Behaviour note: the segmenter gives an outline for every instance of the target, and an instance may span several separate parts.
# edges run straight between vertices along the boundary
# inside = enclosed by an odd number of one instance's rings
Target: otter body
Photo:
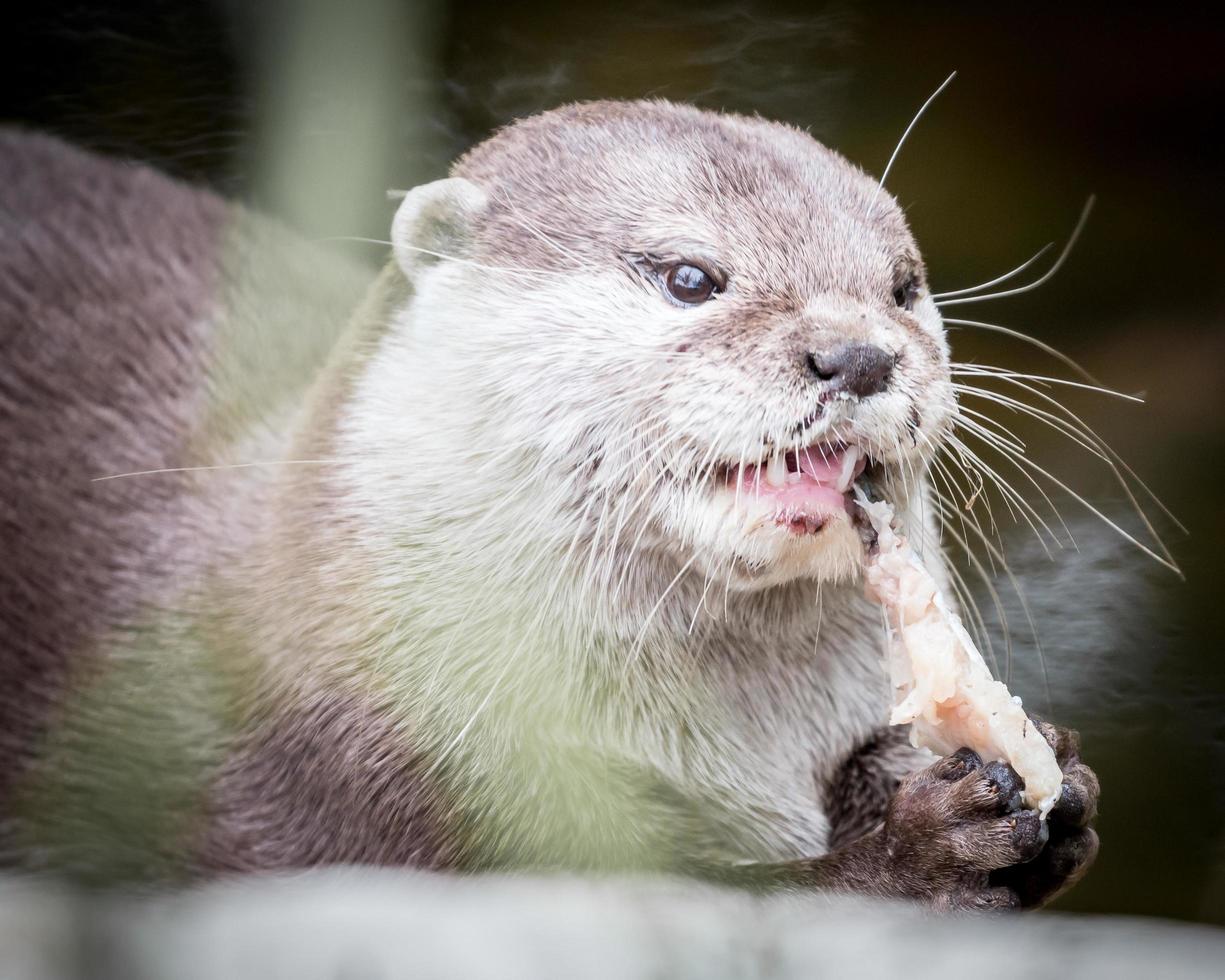
[[[0,572],[0,816],[10,861],[107,877],[166,877],[350,862],[441,868],[643,868],[907,895],[958,905],[1038,903],[1062,887],[1092,858],[1091,805],[1076,817],[1078,862],[1025,887],[986,878],[1041,851],[1037,822],[1018,819],[1004,767],[964,758],[934,764],[884,725],[888,704],[879,616],[859,594],[860,542],[839,496],[857,460],[888,485],[922,537],[922,471],[955,411],[943,330],[898,206],[867,176],[795,129],[663,103],[602,103],[564,108],[511,126],[460,159],[449,178],[410,192],[393,222],[393,260],[375,279],[198,190],[34,136],[7,135],[1,144],[0,433],[7,451],[0,496],[7,558]],[[883,857],[910,833],[927,851],[901,872]],[[1060,761],[1080,766],[1066,738]]]

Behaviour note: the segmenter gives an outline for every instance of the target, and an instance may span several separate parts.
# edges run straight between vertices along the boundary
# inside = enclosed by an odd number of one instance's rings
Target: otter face
[[[783,125],[660,103],[604,103],[569,107],[514,124],[460,160],[442,205],[438,193],[407,201],[395,235],[402,265],[421,280],[424,297],[445,295],[451,308],[429,335],[452,356],[480,362],[471,375],[489,380],[501,427],[496,438],[526,442],[553,466],[557,494],[546,503],[584,521],[594,545],[624,553],[661,548],[708,578],[751,590],[802,578],[824,580],[855,576],[862,565],[862,546],[850,520],[850,486],[865,470],[904,506],[956,413],[944,333],[916,245],[894,200],[871,178],[803,133]],[[464,258],[420,272],[419,248],[426,226],[441,229],[436,250]]]

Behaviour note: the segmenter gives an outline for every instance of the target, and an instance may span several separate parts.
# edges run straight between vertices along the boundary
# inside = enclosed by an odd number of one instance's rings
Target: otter
[[[101,159],[42,136],[8,132],[0,142],[0,422],[7,464],[0,479],[6,559],[0,566],[0,845],[7,863],[109,880],[161,880],[340,863],[451,869],[663,870],[756,887],[818,888],[914,899],[942,909],[1040,906],[1077,879],[1094,858],[1097,782],[1071,732],[1042,724],[1066,775],[1063,796],[1047,822],[1021,807],[1016,772],[966,750],[938,760],[889,727],[881,625],[860,584],[864,551],[849,493],[856,478],[885,487],[916,542],[934,542],[924,472],[957,411],[944,332],[918,248],[896,201],[874,178],[792,126],[657,101],[574,104],[512,123],[458,159],[448,177],[409,191],[394,213],[388,264],[377,276],[298,241],[271,222],[135,164]]]

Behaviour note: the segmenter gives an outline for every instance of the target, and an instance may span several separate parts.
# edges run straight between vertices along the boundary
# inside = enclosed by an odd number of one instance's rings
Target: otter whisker
[[[1056,348],[1036,338],[1017,330],[1000,325],[981,321],[950,318],[943,318],[943,324],[975,328],[997,333],[1028,343],[1060,361],[1091,383],[1096,385],[1100,383],[1098,379],[1072,358]]]
[[[996,375],[1001,381],[1023,389],[1054,408],[1067,420],[1064,424],[1074,427],[1081,437],[1090,442],[1100,451],[1094,454],[1104,456],[1118,484],[1128,498],[1135,512],[1166,557],[1172,561],[1172,556],[1137,500],[1123,476],[1124,472],[1136,483],[1150,500],[1185,534],[1187,529],[1125,461],[1082,419],[1061,402],[1047,394],[1007,375]],[[1049,420],[1053,417],[1032,405],[1017,400],[1014,406],[1018,411],[1040,413],[1034,416]],[[986,389],[975,389],[980,393]]]
[[[1031,637],[1034,642],[1042,678],[1047,710],[1050,711],[1051,695],[1049,677],[1042,640],[1033,618],[1032,610],[1018,580],[1012,571],[1005,554],[1002,545],[996,546],[985,535],[975,534],[983,546],[1003,570],[1016,596]],[[1008,626],[1008,621],[1001,604],[999,611],[1006,641],[1008,672],[1006,683],[1011,681],[1011,632]]]
[[[957,566],[946,558],[944,564],[952,579],[959,603],[970,610],[972,627],[976,642],[980,649],[987,649],[994,657],[994,645],[978,605]],[[966,497],[952,480],[944,461],[933,455],[931,469],[948,490],[950,504],[955,496]],[[947,529],[948,518],[944,499],[933,481],[931,487],[940,524],[939,528],[942,540]],[[959,506],[956,510],[958,520],[965,536],[969,533],[966,525],[967,511]],[[972,512],[968,515],[982,532],[977,515]],[[943,550],[938,552],[943,558]]]
[[[521,268],[508,266],[496,266],[480,263],[457,256],[451,255],[427,248],[401,242],[400,247],[416,252],[487,271],[547,278],[553,275],[546,270]],[[341,242],[356,242],[392,246],[393,242],[357,236],[330,236],[311,240],[316,243]]]
[[[1000,533],[989,496],[980,494],[985,482],[981,472],[960,454],[955,446],[942,445],[939,461],[943,467],[954,466],[970,485],[978,484],[973,496],[968,497],[962,492],[963,507],[961,512],[969,514],[970,518],[981,528],[976,508],[977,498],[981,499],[992,533],[998,538]],[[957,485],[950,472],[949,477],[952,484]]]
[[[1026,448],[1025,443],[1002,423],[965,405],[959,405],[959,421],[963,422],[967,416],[978,420],[993,429],[998,437],[1020,452],[1024,452]],[[955,390],[963,389],[967,386],[955,386]],[[973,394],[979,394],[975,390]]]
[[[959,495],[965,507],[958,507],[958,518],[964,527],[967,517],[981,527],[978,515],[972,508],[971,503],[972,497],[967,496],[966,492],[958,487],[950,472],[948,454],[943,452],[944,447],[934,442],[932,438],[925,433],[920,433],[930,452],[929,471],[939,476],[948,492],[950,502]],[[994,529],[994,519],[988,502],[986,506],[988,517]],[[933,493],[940,499],[940,489],[932,482],[931,487]],[[983,484],[982,476],[976,472],[980,489]],[[962,467],[962,472],[969,480],[969,472]]]
[[[580,266],[584,264],[582,259],[570,250],[565,248],[522,214],[508,195],[502,191],[501,196],[504,203],[510,213],[511,219],[561,255],[570,259]]]
[[[522,490],[540,481],[541,475],[537,472],[532,472],[517,485],[503,492],[499,501],[493,505],[484,509],[476,521],[466,523],[465,527],[470,537],[506,507],[518,501]],[[623,442],[627,443],[644,430],[650,432],[663,426],[663,421],[648,418],[630,427],[623,435]],[[556,499],[563,499],[570,488],[576,485],[582,476],[582,466],[575,469],[552,489]],[[510,452],[503,453],[495,452],[490,459],[485,461],[485,465],[500,466]],[[535,445],[530,440],[519,445]],[[627,466],[632,464],[639,457],[635,457]]]
[[[591,565],[585,578],[592,583],[601,582],[609,584],[614,564],[619,554],[617,544],[626,522],[648,503],[657,485],[667,477],[667,468],[660,468],[642,493],[631,493],[632,483],[623,490],[618,507],[614,532],[606,549],[604,570],[598,574],[591,574]],[[647,446],[643,453],[639,453],[631,463],[636,461],[646,452],[654,450],[643,469],[650,473],[657,460],[674,448],[676,440],[665,440],[657,446]],[[627,560],[612,595],[614,604],[631,569],[631,563]],[[643,521],[630,551],[631,555],[635,553],[643,535],[649,526],[649,521]],[[598,539],[598,533],[592,544],[593,550]]]
[[[962,441],[955,436],[950,436],[950,440],[977,465],[981,472],[985,473],[1000,491],[1011,516],[1017,521],[1018,516],[1028,524],[1049,559],[1053,557],[1045,539],[1038,529],[1039,523],[1057,546],[1061,546],[1059,540],[1052,532],[1037,510],[996,471]],[[964,424],[967,431],[976,434],[991,448],[999,448],[990,439],[990,433],[983,435],[984,430],[976,431],[971,424]]]
[[[320,244],[336,242],[347,242],[373,244],[390,247],[394,244],[391,241],[360,236],[341,235],[310,239],[312,244]]]
[[[817,608],[817,619],[813,647],[813,655],[816,656],[820,648],[820,639],[823,623],[824,615],[824,592],[820,583],[818,583],[817,590],[816,604]]]
[[[619,480],[614,479],[606,492],[599,495],[602,499],[602,504],[593,534],[587,545],[588,555],[585,567],[579,579],[589,585],[593,584],[593,573],[600,555],[600,539],[605,530],[607,514],[613,503],[615,489]],[[668,444],[665,440],[658,446],[653,447],[649,443],[621,467],[619,473],[630,474],[638,460],[649,453],[651,457],[648,463],[659,458]],[[642,472],[641,468],[630,477],[631,481]],[[626,493],[622,499],[622,503],[631,496]],[[608,550],[611,554],[615,550],[611,545]],[[615,528],[619,532],[620,524]]]
[[[527,647],[527,638],[533,634],[530,630],[525,632],[525,638],[509,655],[504,657],[502,668],[495,677],[484,697],[477,705],[450,741],[437,752],[433,761],[426,771],[426,778],[431,778],[448,759],[453,751],[461,744],[480,716],[487,708],[513,665],[517,664],[519,658]],[[459,636],[460,631],[454,629],[445,649],[448,654]],[[541,608],[544,608],[556,593],[558,587],[556,582],[547,598],[541,602]],[[447,659],[440,657],[435,666],[435,678]],[[470,615],[475,604],[477,596],[475,593],[467,608]]]
[[[1017,412],[1029,415],[1079,442],[1085,448],[1104,459],[1109,459],[1115,455],[1102,438],[1082,419],[1054,397],[1020,380],[1020,376],[999,373],[977,375],[996,379],[1020,388],[1054,407],[1062,415],[1057,415],[995,390],[971,385],[955,384],[955,387],[975,396],[994,401]]]
[[[632,568],[632,558],[624,564],[612,593],[612,603],[615,605],[627,581]],[[661,471],[649,485],[645,493],[634,505],[628,516],[632,517],[637,513],[639,508],[645,504],[647,495],[654,492],[655,488],[666,478],[666,474]],[[650,522],[643,520],[628,552],[630,556],[636,555],[643,538],[650,526]]]
[[[1004,572],[1016,596],[1034,642],[1039,662],[1048,708],[1051,700],[1048,675],[1041,639],[1033,619],[1032,613],[1023,591],[1010,566],[1002,549],[995,546],[985,535],[975,534],[993,560]],[[1012,652],[1011,631],[1002,599],[982,565],[981,561],[967,539],[963,539],[951,526],[950,533],[979,574],[990,594],[1000,621],[1005,640],[1005,671],[1004,678],[1006,685],[1011,679]],[[998,672],[998,663],[994,667]]]
[[[91,478],[89,482],[100,482],[144,476],[183,473],[208,472],[279,466],[316,465],[340,465],[358,458],[365,459],[375,458],[377,454],[366,452],[359,456],[311,459],[283,459],[253,460],[231,463],[205,464],[189,466],[155,468],[109,474]],[[525,440],[518,443],[500,445],[493,449],[472,448],[471,452],[476,456],[499,456],[520,448],[536,445],[532,440]],[[395,455],[388,452],[387,456]]]
[[[629,668],[635,664],[640,653],[650,626],[659,610],[672,590],[700,557],[699,553],[695,552],[682,566],[663,591],[648,613],[643,622],[626,663],[625,673],[627,677]]]
[[[950,526],[950,534],[971,563],[990,594],[996,614],[999,618],[1005,641],[1005,682],[1010,683],[1013,651],[1008,617],[1000,595],[994,586],[993,577],[988,574],[975,550],[970,546],[968,537],[963,537]],[[1018,599],[1039,656],[1040,667],[1046,685],[1046,666],[1040,638],[1024,593],[1008,562],[1002,546],[997,546],[978,528],[973,528],[973,535],[983,546],[993,566],[999,565]],[[1049,702],[1049,687],[1046,696]]]
[[[741,513],[743,478],[743,472],[748,452],[751,446],[751,441],[747,437],[742,444],[736,474],[736,487],[733,499],[733,514],[738,520]],[[725,582],[723,606],[725,618],[727,617],[731,584],[731,576],[727,575]],[[761,410],[761,418],[759,426],[764,425],[767,417],[767,413],[764,406]],[[733,567],[735,559],[735,552],[728,556],[728,565],[729,571]],[[745,537],[752,532],[741,529],[740,534]]]
[[[734,514],[739,515],[741,508],[741,497],[743,481],[742,476],[747,457],[747,452],[752,445],[747,439],[741,451],[737,473],[734,509]],[[754,497],[759,496],[760,478],[760,470],[757,471],[754,483]],[[764,427],[768,417],[768,411],[763,407],[761,411],[759,427]]]
[[[987,392],[980,389],[970,389],[968,393],[1000,404],[1014,411],[1037,419],[1065,436],[1104,462],[1110,470],[1128,498],[1133,508],[1168,557],[1169,553],[1111,458],[1112,452],[1091,430],[1082,429],[1064,419],[1025,403],[996,392]],[[1057,401],[1047,399],[1057,407],[1065,411]],[[1152,492],[1145,488],[1151,497]]]
[[[972,386],[956,384],[953,388],[961,394],[985,400],[1009,409],[1013,413],[1022,414],[1035,419],[1067,437],[1093,455],[1109,463],[1109,459],[1093,441],[1090,436],[1064,419],[1016,399],[1012,399],[1000,393]],[[964,405],[962,410],[968,413],[973,411]]]
[[[1010,664],[1011,652],[1010,634],[1006,627],[1007,620],[1001,598],[994,584],[992,576],[982,564],[981,560],[967,544],[967,539],[958,534],[946,519],[945,528],[953,539],[958,544],[981,579],[992,600],[997,613],[1005,627],[1004,631],[1005,645],[1005,664]],[[993,645],[988,642],[987,653],[996,676],[1002,676]],[[954,567],[945,559],[945,566],[952,574]],[[940,500],[934,501],[939,509],[944,505]]]
[[[1023,286],[997,292],[949,299],[935,304],[942,309],[948,306],[992,300],[1026,293],[1038,288],[1051,279],[1065,262],[1081,233],[1095,202],[1095,195],[1090,195],[1064,248],[1052,266],[1039,278]]]
[[[1023,451],[1010,450],[1011,444],[972,420],[963,418],[958,422],[966,431],[974,435],[987,445],[999,451],[1007,460],[1012,461],[1012,452],[1019,456]],[[1065,531],[1072,546],[1076,547],[1076,543],[1066,523],[1054,503],[1041,485],[1026,471],[1020,468],[1019,472],[1037,489]],[[1050,537],[1057,547],[1063,547],[1062,543],[1036,509],[1031,507],[1034,517]],[[1036,528],[1026,514],[1026,521],[1034,531],[1048,558],[1052,556],[1043,539],[1038,533]],[[1023,496],[1013,491],[1013,497],[1018,501],[1024,501]],[[993,470],[989,470],[989,474],[997,477],[997,483],[1003,482]]]
[[[1144,482],[1119,454],[1113,450],[1108,443],[1097,434],[1084,420],[1065,405],[1044,393],[1036,390],[1004,376],[1003,380],[1023,388],[1054,407],[1080,426],[1079,430],[1085,438],[1090,440],[1125,473],[1134,480],[1154,504],[1184,534],[1188,534],[1187,529],[1152,490]],[[1150,533],[1168,555],[1170,555],[1159,535],[1148,521],[1126,482],[1122,479],[1122,475],[1115,470],[1115,476],[1135,508],[1147,527]],[[1033,404],[1028,406],[1033,409]]]
[[[711,441],[711,447],[702,465],[699,469],[699,474],[694,482],[699,487],[703,486],[712,478],[717,461],[715,457],[716,447],[722,445],[724,439],[732,424],[731,419]],[[701,596],[695,609],[687,631],[687,635],[692,635],[699,614],[704,605],[715,571],[715,564],[710,562]],[[730,557],[727,565],[730,569]]]
[[[1011,436],[1012,432],[996,420],[963,406],[962,411],[962,421],[966,422],[966,428],[970,431],[978,433],[980,437],[989,442],[996,448],[1005,445],[1017,453],[1024,453],[1024,446],[988,430],[966,418],[966,415],[976,417],[990,423],[995,428]],[[1026,471],[1020,471],[1039,492],[1063,526],[1070,542],[1075,545],[1074,539],[1062,516],[1042,487]],[[995,445],[995,440],[999,440],[999,445]],[[1059,540],[1052,535],[1053,540]]]
[[[1032,256],[1020,265],[1010,271],[987,282],[970,287],[941,293],[932,293],[930,297],[934,300],[940,300],[977,292],[982,289],[986,289],[1008,280],[1019,274],[1034,263],[1055,244],[1051,242],[1043,246]]]
[[[963,469],[971,467],[980,480],[990,479],[992,485],[999,489],[1001,501],[1014,524],[1019,522],[1016,506],[1009,495],[1010,487],[1001,480],[999,476],[989,469],[977,455],[961,440],[951,433],[947,436],[952,459]],[[1002,534],[992,512],[991,521],[993,535],[1002,546]],[[994,559],[988,555],[994,573]]]
[[[276,460],[252,461],[239,463],[159,468],[118,473],[91,478],[90,482],[103,482],[134,477],[164,474],[218,471],[285,465],[320,465],[344,462],[338,459],[310,459],[308,460]]]
[[[986,650],[989,659],[994,660],[995,656],[994,644],[986,628],[985,621],[972,594],[956,564],[951,561],[943,549],[943,538],[947,531],[948,522],[942,500],[933,486],[932,490],[936,514],[939,521],[938,529],[939,539],[933,552],[937,555],[948,574],[959,605],[968,611],[970,618],[970,628],[979,649]],[[965,531],[964,516],[958,515],[961,522]]]
[[[450,653],[452,647],[459,637],[459,631],[452,631],[452,635],[443,649],[443,655],[437,662],[435,668],[435,681],[443,663],[446,663],[446,654]],[[518,492],[532,483],[532,480],[524,480],[518,487],[504,496],[502,500],[495,508],[500,508],[506,505],[506,503],[517,499]],[[471,615],[484,594],[474,588],[472,598],[469,599],[466,613],[464,613],[464,619]],[[471,540],[481,523],[488,517],[488,510],[478,522],[472,523],[467,523],[464,527],[468,530],[467,539]],[[578,473],[573,473],[563,482],[567,484],[578,480]],[[495,578],[501,574],[501,567],[497,567],[494,571]],[[539,558],[533,563],[533,568],[540,566],[541,562]],[[432,690],[433,680],[426,690]],[[594,501],[594,497],[588,501],[588,506]],[[582,524],[582,514],[579,518],[579,524]],[[559,494],[564,494],[565,490],[561,489]],[[572,545],[577,543],[577,536]]]
[[[605,494],[621,493],[623,507],[627,501],[635,499],[630,492],[640,473],[652,471],[663,457],[678,446],[679,440],[673,438],[654,443],[649,440],[659,429],[668,427],[668,420],[660,418],[654,420],[651,426],[640,431],[640,438],[644,440],[643,446],[633,457],[622,464],[615,479],[602,481],[607,484]],[[637,462],[649,453],[650,457],[622,487],[623,478]],[[664,478],[668,472],[668,466],[660,466],[650,486],[653,487],[658,480]],[[637,499],[640,503],[646,499],[645,495],[640,495]]]
[[[1049,472],[1022,454],[1016,454],[1012,458],[1049,480],[1117,532],[1124,538],[1160,564],[1182,577],[1181,569],[1170,559],[1158,553],[1133,536],[1095,507],[1087,500]]]
[[[937,97],[953,80],[958,73],[954,70],[924,102],[916,113],[898,141],[882,173],[869,204],[867,215],[870,219],[880,191],[884,186],[890,171],[903,145],[913,129],[928,108]]]
[[[996,377],[1038,382],[1048,386],[1057,385],[1090,391],[1139,404],[1144,404],[1144,397],[1124,393],[1099,384],[1087,384],[1053,377],[1016,372],[987,365],[955,363],[951,365],[953,375]]]
[[[698,602],[695,607],[686,632],[687,635],[692,636],[697,620],[704,605],[713,579],[715,569],[712,565],[707,571],[702,591]]]
[[[981,500],[985,509],[994,534],[998,537],[1000,532],[994,517],[994,513],[990,501],[990,495],[986,493],[987,487],[986,481],[981,472],[969,464],[964,464],[958,459],[957,464],[967,478],[971,478],[973,489],[968,497],[963,497],[963,511],[971,514],[977,519],[976,505]]]
[[[513,502],[520,501],[522,491],[543,479],[539,472],[534,472],[517,486],[504,493],[501,500],[492,507],[488,508],[474,521],[465,521],[466,538],[470,539],[494,514]],[[583,477],[585,469],[581,466],[575,468],[563,479],[550,488],[552,500],[558,503],[564,499]],[[620,442],[627,446],[637,434],[643,431],[650,432],[663,424],[661,420],[646,418],[622,433]],[[571,553],[587,526],[585,522],[588,513],[600,497],[596,493],[588,496],[586,503],[577,520],[578,531],[567,552],[567,556]],[[638,455],[623,463],[618,472],[610,474],[609,478],[615,481],[636,462]],[[619,449],[618,443],[604,443],[610,453]],[[649,451],[649,447],[641,452]]]
[[[550,611],[554,597],[558,594],[564,581],[564,575],[558,575],[546,595],[539,601],[538,612],[534,625],[525,631],[524,639],[512,654],[508,657],[502,670],[495,679],[487,694],[449,744],[444,747],[431,767],[431,771],[435,770],[461,742],[491,701],[504,679],[513,663],[517,662],[529,641]],[[570,556],[581,539],[583,531],[583,521],[580,517],[579,529],[573,537],[561,564],[563,570]],[[598,498],[593,495],[588,501],[584,511],[584,515]],[[542,562],[538,558],[537,565]]]
[[[649,502],[657,486],[667,478],[667,468],[660,468],[642,493],[635,495],[625,492],[619,505],[617,525],[608,550],[605,572],[595,579],[608,585],[613,569],[613,565],[618,555],[616,546],[626,522],[631,518],[638,514],[639,510]],[[675,440],[665,441],[658,446],[657,450],[648,462],[647,467],[651,466],[666,453],[675,448]],[[644,519],[629,553],[634,554],[650,522]],[[630,570],[630,563],[626,562],[613,594],[614,602],[625,580],[625,576]]]
[[[919,519],[919,526],[926,528],[927,524],[926,506],[927,502],[927,495],[919,491],[922,486],[921,478],[916,469],[914,461],[908,456],[902,454],[902,437],[899,432],[895,437],[897,457],[902,461],[903,481],[906,490],[908,499],[917,499],[920,508]],[[925,548],[920,551],[921,556],[927,553]],[[907,474],[910,478],[907,484]]]

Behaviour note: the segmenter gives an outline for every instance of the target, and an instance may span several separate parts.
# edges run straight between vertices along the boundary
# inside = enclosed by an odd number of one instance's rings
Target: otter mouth
[[[756,526],[768,520],[798,536],[817,534],[839,515],[854,516],[853,485],[864,472],[875,464],[858,446],[837,442],[818,442],[801,448],[778,453],[754,463],[723,465],[717,475],[720,482],[735,493],[738,501],[749,503],[753,510],[762,512]]]

